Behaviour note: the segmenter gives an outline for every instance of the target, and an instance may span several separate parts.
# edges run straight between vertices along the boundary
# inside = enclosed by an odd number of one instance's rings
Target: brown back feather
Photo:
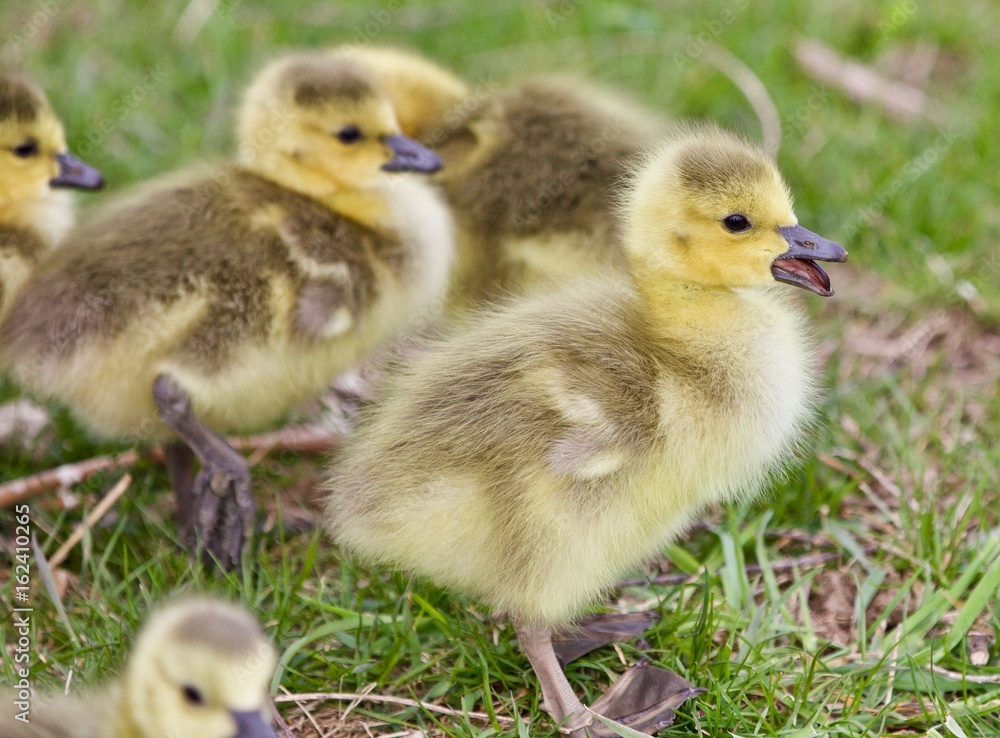
[[[179,351],[209,367],[224,365],[229,350],[239,341],[265,337],[272,317],[269,306],[269,276],[286,275],[297,290],[306,278],[289,256],[287,245],[273,228],[253,226],[254,214],[274,204],[286,214],[282,227],[304,254],[322,262],[344,262],[356,279],[353,283],[352,309],[356,315],[373,296],[374,286],[364,244],[371,244],[373,253],[394,259],[393,240],[332,211],[315,200],[283,188],[244,170],[236,170],[223,186],[210,175],[164,190],[154,191],[112,209],[77,232],[25,285],[0,329],[0,343],[8,357],[70,355],[82,340],[110,339],[147,314],[151,306],[167,306],[200,290],[210,299],[207,313]]]

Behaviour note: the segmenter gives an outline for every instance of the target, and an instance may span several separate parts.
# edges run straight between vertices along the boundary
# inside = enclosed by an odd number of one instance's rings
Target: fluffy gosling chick
[[[377,47],[353,51],[355,58],[375,73],[397,110],[408,110],[409,130],[440,154],[445,166],[435,178],[443,188],[457,223],[457,260],[448,301],[452,316],[505,295],[520,294],[575,276],[596,276],[625,264],[613,217],[616,187],[632,162],[657,141],[662,124],[629,101],[574,79],[545,78],[498,89],[487,86],[473,94],[453,74],[417,54]]]
[[[27,78],[0,72],[0,317],[38,259],[61,240],[74,224],[74,208],[71,196],[58,188],[99,189],[103,183],[99,172],[68,154],[63,127],[42,91]]]
[[[566,625],[626,572],[654,554],[708,504],[756,495],[788,462],[813,417],[819,377],[804,315],[775,280],[831,296],[830,281],[814,260],[844,261],[845,249],[798,226],[788,190],[771,158],[762,150],[714,127],[678,131],[639,167],[622,203],[624,245],[631,276],[576,281],[562,291],[538,295],[484,313],[464,329],[403,366],[333,462],[328,501],[329,524],[337,541],[367,559],[412,571],[474,596],[512,618],[553,718],[581,738],[592,717],[576,698],[552,650],[551,629]],[[642,713],[632,727],[654,730],[670,706],[665,696],[617,685],[592,708],[610,718]],[[594,722],[591,735],[605,734]]]
[[[343,58],[304,53],[280,59],[267,66],[249,88],[238,117],[239,163],[155,182],[94,218],[31,277],[0,328],[3,359],[26,387],[66,403],[82,422],[100,435],[169,441],[168,460],[184,531],[228,567],[237,563],[254,515],[247,462],[216,434],[246,432],[275,422],[430,305],[445,289],[452,253],[451,220],[446,208],[429,185],[399,172],[431,172],[441,165],[434,153],[400,134],[391,106],[363,69]],[[193,452],[202,464],[193,482]]]
[[[5,694],[0,712],[5,727],[0,732],[5,738],[235,738],[274,738],[268,713],[267,688],[276,663],[276,653],[256,620],[241,607],[215,600],[192,600],[175,603],[156,613],[141,632],[121,678],[103,690],[79,696],[37,695]]]

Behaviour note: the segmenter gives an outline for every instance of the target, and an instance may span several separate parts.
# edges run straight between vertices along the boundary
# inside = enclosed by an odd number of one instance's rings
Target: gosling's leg
[[[621,614],[611,613],[591,616],[567,628],[554,631],[552,635],[552,643],[556,656],[563,667],[593,650],[611,643],[628,641],[638,638],[658,620],[658,614],[650,612]]]
[[[177,504],[177,513],[181,538],[187,546],[195,547],[195,508],[194,504],[195,456],[189,446],[182,441],[171,441],[164,445],[165,464],[172,489],[174,490]]]
[[[553,649],[550,629],[541,627],[523,625],[516,628],[518,640],[533,669],[541,687],[544,708],[556,723],[562,724],[561,731],[568,732],[574,738],[586,738],[585,727],[591,720],[591,716],[576,696],[564,674]]]
[[[533,668],[541,686],[545,708],[556,722],[562,723],[561,732],[568,733],[573,738],[615,738],[618,734],[608,728],[590,713],[595,713],[636,730],[653,734],[674,721],[674,709],[685,701],[704,691],[671,671],[651,666],[645,661],[630,667],[589,710],[577,699],[556,658],[550,629],[521,625],[517,630],[519,641]]]
[[[254,516],[254,505],[250,490],[250,470],[246,460],[222,439],[197,420],[192,411],[190,397],[169,375],[157,376],[153,390],[154,401],[165,425],[179,435],[201,462],[201,468],[193,483],[190,510],[181,513],[192,517],[197,551],[212,554],[225,569],[239,567],[242,552],[252,528]]]

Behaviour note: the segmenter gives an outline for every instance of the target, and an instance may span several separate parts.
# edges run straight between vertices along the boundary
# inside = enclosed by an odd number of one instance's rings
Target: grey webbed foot
[[[658,613],[648,612],[620,614],[616,613],[599,614],[586,618],[567,628],[554,632],[552,638],[552,645],[559,663],[563,667],[595,649],[611,643],[628,641],[641,637],[646,630],[659,620]]]
[[[560,726],[559,731],[574,738],[612,738],[618,735],[599,720],[598,715],[641,732],[652,734],[674,721],[674,708],[703,691],[672,671],[652,666],[645,660],[631,667],[589,708],[584,707],[575,695],[556,658],[550,629],[542,627],[520,624],[517,628],[518,640],[533,669],[541,687],[544,708]]]
[[[248,542],[254,519],[255,509],[250,486],[250,470],[245,460],[240,457],[238,464],[227,458],[216,458],[205,461],[194,483],[193,496],[195,507],[195,527],[196,549],[201,553],[215,558],[224,569],[239,568],[243,550]]]
[[[637,731],[652,735],[674,722],[674,709],[686,701],[705,691],[672,671],[650,665],[646,659],[629,668],[589,709],[595,713]],[[617,734],[595,719],[588,729],[592,738],[614,738]]]
[[[182,486],[175,488],[178,498],[178,513],[182,527],[182,535],[186,535],[198,554],[205,558],[214,557],[224,569],[238,568],[253,525],[255,510],[250,488],[250,471],[247,461],[220,437],[201,424],[194,415],[188,394],[169,375],[160,375],[155,381],[153,390],[154,400],[165,425],[178,434],[201,463],[201,468],[190,487],[189,494]],[[183,480],[183,455],[176,452],[178,467],[172,474],[172,483]]]

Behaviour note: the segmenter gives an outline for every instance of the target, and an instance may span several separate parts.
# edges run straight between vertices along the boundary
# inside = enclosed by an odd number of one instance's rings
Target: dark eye
[[[747,218],[740,214],[731,214],[724,219],[723,222],[724,226],[731,232],[739,232],[744,231],[750,228],[751,224]]]
[[[21,144],[12,148],[11,150],[18,158],[28,158],[37,155],[39,150],[37,141],[29,140]]]
[[[336,136],[342,143],[351,144],[361,140],[362,136],[360,129],[356,126],[346,126],[337,132]]]
[[[191,685],[184,685],[182,690],[185,698],[189,704],[199,706],[204,704],[204,699],[200,691]]]

